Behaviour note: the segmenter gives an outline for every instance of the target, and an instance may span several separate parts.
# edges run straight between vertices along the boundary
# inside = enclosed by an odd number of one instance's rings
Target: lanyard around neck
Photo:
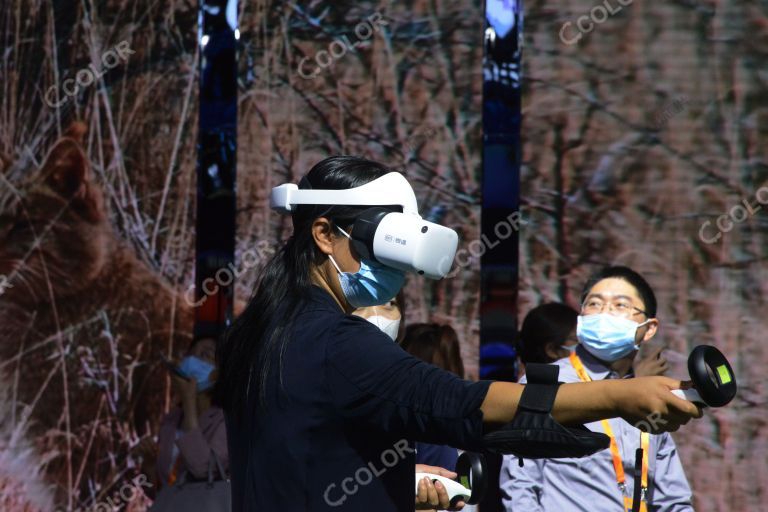
[[[608,420],[604,419],[601,423],[605,433],[610,439],[610,449],[618,485],[622,492],[626,495],[626,481],[625,474],[617,442]],[[641,432],[641,447],[643,451],[641,474],[641,485],[644,497],[646,495],[648,486],[648,466],[649,434],[646,432]],[[582,382],[588,382],[592,381],[581,360],[575,352],[572,352],[569,357],[570,361],[576,372]]]

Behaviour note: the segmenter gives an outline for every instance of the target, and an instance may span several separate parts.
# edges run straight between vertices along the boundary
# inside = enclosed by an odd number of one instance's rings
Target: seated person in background
[[[624,512],[631,509],[635,484],[634,471],[636,450],[641,447],[647,455],[642,466],[642,479],[636,483],[643,486],[640,511],[679,512],[692,511],[690,488],[672,438],[669,434],[649,435],[619,418],[585,424],[591,430],[605,433],[611,437],[611,448],[583,458],[525,460],[522,468],[514,456],[505,456],[500,479],[503,501],[507,511],[553,511],[564,512],[590,510],[605,512]],[[653,290],[639,274],[628,267],[606,267],[589,279],[583,291],[581,313],[577,320],[578,346],[569,356],[556,362],[560,369],[559,380],[566,383],[613,378],[632,377],[632,367],[639,346],[648,342],[656,333],[660,322],[656,318],[657,303]],[[646,421],[655,421],[652,414]]]
[[[576,335],[578,312],[565,304],[554,302],[550,302],[536,307],[530,310],[523,321],[517,346],[519,355],[523,364],[534,363],[548,364],[569,356],[579,342]],[[669,367],[667,361],[661,354],[663,347],[659,346],[650,349],[645,356],[634,361],[633,368],[635,376],[643,376],[664,375]]]
[[[226,431],[223,410],[212,402],[212,389],[215,378],[215,338],[202,337],[194,339],[188,352],[178,365],[180,370],[190,377],[188,381],[172,373],[171,377],[175,393],[180,402],[162,420],[159,435],[159,448],[156,468],[161,486],[173,485],[181,475],[182,471],[186,471],[188,480],[204,480],[208,478],[208,471],[212,450],[226,473],[229,469]],[[214,475],[218,475],[218,468],[213,460]]]

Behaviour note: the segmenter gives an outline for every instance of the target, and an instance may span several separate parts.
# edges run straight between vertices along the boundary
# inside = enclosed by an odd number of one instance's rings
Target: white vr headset
[[[372,206],[356,218],[351,235],[353,247],[361,258],[375,260],[385,265],[405,271],[417,273],[431,279],[442,279],[451,269],[458,243],[458,235],[454,230],[425,220],[419,215],[415,194],[405,177],[396,172],[391,172],[362,186],[350,189],[334,190],[301,189],[295,184],[285,184],[271,189],[271,207],[282,213],[291,213],[296,205],[317,205]],[[402,206],[403,212],[393,212],[385,206]]]

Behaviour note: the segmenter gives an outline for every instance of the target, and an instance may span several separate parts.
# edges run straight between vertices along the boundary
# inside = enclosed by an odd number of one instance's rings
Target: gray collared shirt
[[[518,460],[515,456],[505,456],[501,471],[500,482],[503,502],[507,511],[522,512],[550,511],[563,512],[579,511],[618,512],[623,510],[623,497],[618,485],[610,451],[606,449],[588,457],[576,458],[524,460],[524,467],[519,467]],[[692,512],[691,491],[672,437],[667,433],[650,436],[649,465],[649,489],[648,498],[649,512]],[[635,451],[639,448],[641,431],[620,418],[608,420],[617,440],[626,476],[626,489],[629,497],[633,497]],[[577,352],[591,378],[595,380],[619,377],[578,345]],[[560,367],[559,380],[566,383],[581,381],[567,357],[554,363]],[[586,424],[586,428],[598,432],[604,432],[600,421]]]

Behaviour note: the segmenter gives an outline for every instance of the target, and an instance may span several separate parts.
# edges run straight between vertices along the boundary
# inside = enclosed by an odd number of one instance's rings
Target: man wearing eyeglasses
[[[619,418],[586,424],[588,429],[607,434],[611,439],[610,448],[583,458],[525,460],[522,468],[514,456],[505,457],[500,479],[503,501],[507,511],[522,512],[548,511],[567,512],[573,511],[626,512],[633,511],[692,512],[691,491],[673,440],[669,434],[650,435],[639,429],[648,430],[642,423],[634,426]],[[640,346],[653,338],[660,326],[656,315],[657,303],[652,289],[642,276],[627,267],[616,266],[604,268],[591,277],[584,288],[577,326],[578,347],[571,355],[556,362],[560,369],[559,380],[566,383],[613,378],[629,378],[634,376],[633,365]]]

